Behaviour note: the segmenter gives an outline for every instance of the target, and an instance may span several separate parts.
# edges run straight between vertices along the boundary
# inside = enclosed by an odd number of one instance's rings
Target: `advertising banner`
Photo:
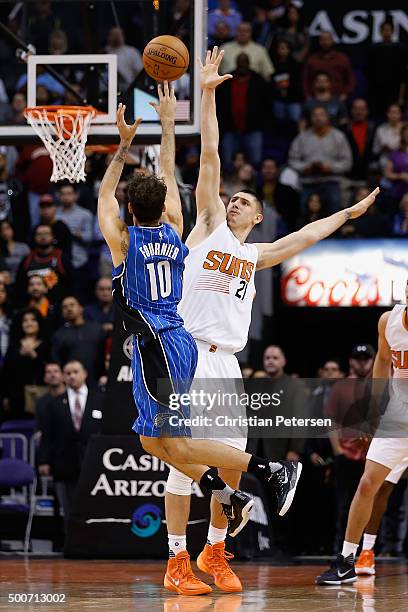
[[[368,2],[356,2],[352,0],[345,0],[341,2],[328,2],[324,0],[315,0],[311,2],[304,2],[302,11],[311,37],[316,37],[323,31],[330,31],[337,43],[351,47],[346,51],[351,51],[356,47],[381,42],[380,26],[387,19],[392,20],[394,25],[394,40],[404,43],[408,42],[408,13],[406,3],[401,1],[393,1],[386,3],[382,0],[372,0]]]
[[[346,306],[350,307],[391,306],[405,300],[405,289],[408,278],[408,243],[402,240],[382,239],[367,239],[363,240],[326,240],[282,263],[281,296],[284,303],[289,306],[334,307]]]

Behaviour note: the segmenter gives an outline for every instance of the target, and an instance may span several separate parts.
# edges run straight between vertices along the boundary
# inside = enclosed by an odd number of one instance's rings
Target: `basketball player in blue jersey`
[[[123,315],[123,323],[128,331],[134,334],[132,363],[134,399],[139,413],[132,429],[139,434],[143,449],[160,458],[211,492],[221,505],[228,519],[228,529],[231,536],[237,535],[249,519],[254,501],[246,494],[229,487],[219,476],[216,468],[226,468],[254,474],[275,490],[276,485],[273,473],[282,466],[213,440],[191,440],[189,427],[182,421],[189,417],[189,408],[178,408],[179,419],[170,419],[175,414],[168,405],[168,392],[184,393],[188,391],[196,368],[197,348],[192,336],[184,329],[182,319],[177,313],[177,305],[181,298],[184,261],[189,249],[181,242],[182,224],[181,204],[175,177],[175,142],[174,131],[176,99],[165,82],[163,88],[158,87],[159,103],[154,105],[162,123],[160,162],[163,179],[144,172],[137,173],[128,184],[129,210],[133,216],[134,225],[129,227],[120,219],[118,203],[114,195],[130,147],[140,121],[128,126],[124,120],[125,107],[120,104],[117,114],[117,123],[120,136],[120,145],[102,181],[98,201],[98,218],[101,230],[111,251],[113,263],[114,298]],[[183,582],[187,583],[190,594],[209,593],[211,588],[193,576],[187,553],[178,555],[174,571],[166,575],[167,587],[177,592],[185,592]],[[297,481],[295,468],[280,485],[278,498],[279,508],[290,507]],[[162,388],[161,379],[168,382]]]

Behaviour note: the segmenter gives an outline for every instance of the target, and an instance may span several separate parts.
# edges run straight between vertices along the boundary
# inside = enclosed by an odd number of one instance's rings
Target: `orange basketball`
[[[162,35],[151,40],[146,46],[143,52],[143,63],[146,71],[155,81],[174,81],[181,77],[186,71],[189,65],[189,53],[187,48],[183,42],[178,38],[170,35]]]

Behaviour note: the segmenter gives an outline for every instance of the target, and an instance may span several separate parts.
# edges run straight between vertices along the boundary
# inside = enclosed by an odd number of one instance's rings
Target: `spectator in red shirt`
[[[222,135],[221,143],[222,159],[225,170],[231,170],[234,157],[238,151],[244,151],[248,162],[255,167],[258,167],[262,158],[263,146],[263,129],[265,121],[266,96],[267,86],[263,78],[249,68],[249,57],[242,52],[237,58],[237,68],[233,73],[233,78],[225,82],[224,86],[217,91],[217,114]]]
[[[351,148],[353,157],[353,164],[349,175],[353,180],[364,181],[367,179],[369,164],[372,158],[372,151],[375,129],[374,123],[369,120],[369,109],[366,101],[362,98],[356,98],[353,102],[351,108],[351,120],[349,124],[345,129],[345,133]]]
[[[305,97],[311,97],[313,93],[313,83],[317,73],[324,72],[328,74],[332,84],[332,93],[343,101],[353,92],[355,85],[355,79],[349,59],[345,54],[335,49],[333,37],[330,32],[322,32],[319,38],[319,50],[308,57],[305,64],[303,78],[303,85]]]
[[[43,144],[41,144],[23,146],[17,164],[17,171],[18,177],[24,184],[27,190],[28,194],[31,228],[35,227],[40,221],[40,216],[39,201],[42,194],[48,193],[51,189],[50,184],[50,180],[52,172],[52,162],[48,152]]]

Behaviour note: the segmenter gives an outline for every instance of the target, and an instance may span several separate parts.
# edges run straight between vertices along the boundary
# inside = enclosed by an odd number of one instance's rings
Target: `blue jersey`
[[[184,261],[188,253],[188,249],[171,226],[166,223],[153,227],[132,226],[128,228],[130,241],[126,259],[118,266],[114,268],[112,274],[114,295],[129,311],[136,311],[153,334],[182,326],[184,322],[177,312],[177,308],[182,296],[182,279],[184,268]]]

